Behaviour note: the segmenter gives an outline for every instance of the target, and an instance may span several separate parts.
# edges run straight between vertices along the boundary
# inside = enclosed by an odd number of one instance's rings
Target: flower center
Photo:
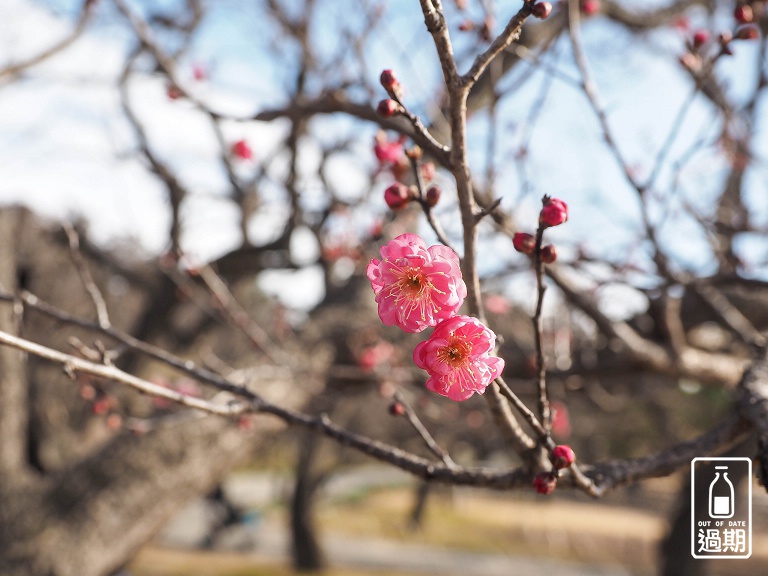
[[[405,270],[401,277],[399,284],[403,290],[404,290],[412,297],[421,295],[428,284],[420,270],[414,268],[410,268]]]
[[[471,353],[471,344],[465,341],[457,340],[452,339],[449,345],[443,347],[438,350],[437,355],[440,361],[453,367],[458,367],[464,365]]]

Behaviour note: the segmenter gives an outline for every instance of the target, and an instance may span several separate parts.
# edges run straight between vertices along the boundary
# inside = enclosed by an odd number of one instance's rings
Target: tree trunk
[[[296,470],[296,479],[291,501],[290,513],[292,542],[293,562],[295,570],[303,572],[318,572],[324,568],[325,562],[314,519],[314,496],[321,480],[313,471],[313,465],[318,442],[318,436],[307,432],[302,438]]]
[[[232,422],[213,417],[207,417],[137,436],[126,431],[101,451],[73,468],[54,477],[15,487],[6,496],[0,512],[0,574],[7,576],[103,576],[122,566],[163,524],[171,514],[192,497],[210,490],[252,444]]]
[[[234,421],[188,412],[188,419],[173,419],[140,436],[126,430],[116,434],[108,432],[77,395],[77,384],[67,380],[60,368],[30,358],[10,348],[0,347],[0,575],[5,576],[104,576],[123,566],[163,525],[168,517],[192,497],[205,494],[240,460],[281,425],[269,416],[254,420],[255,431],[243,432]],[[25,270],[30,290],[42,299],[84,318],[93,313],[93,303],[88,300],[68,256],[68,249],[25,209],[0,210],[0,289],[15,292],[21,270]],[[28,310],[20,327],[18,307],[5,302],[0,305],[0,328],[61,349],[67,346],[67,337],[75,333],[88,342],[93,342],[94,333],[63,330],[61,324]],[[105,294],[113,326],[131,325],[152,302],[144,293],[133,292],[112,294]],[[93,265],[94,278],[106,284],[113,274]],[[304,397],[297,389],[292,397],[298,405]],[[101,383],[109,391],[110,383]]]

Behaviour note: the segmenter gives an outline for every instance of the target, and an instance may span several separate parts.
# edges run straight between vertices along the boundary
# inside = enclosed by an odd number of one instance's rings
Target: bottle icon
[[[709,488],[709,514],[711,518],[731,518],[734,513],[734,489],[732,484],[728,478],[728,466],[715,466],[716,474]]]

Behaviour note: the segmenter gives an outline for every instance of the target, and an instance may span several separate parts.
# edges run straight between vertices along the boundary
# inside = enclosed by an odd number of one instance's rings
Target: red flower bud
[[[83,383],[80,388],[80,398],[87,401],[91,401],[95,399],[97,395],[97,390],[91,384]]]
[[[396,182],[390,186],[385,190],[384,197],[385,201],[390,208],[394,210],[400,209],[407,205],[412,199],[410,192],[407,186],[399,182]]]
[[[535,247],[535,239],[533,235],[526,233],[517,232],[513,237],[513,245],[516,251],[529,255],[533,254]]]
[[[394,85],[397,81],[397,78],[392,70],[383,70],[379,79],[381,83],[385,90],[390,90]]]
[[[110,413],[106,419],[106,424],[109,430],[113,431],[117,431],[121,428],[123,424],[123,420],[121,415],[116,413]]]
[[[380,101],[377,107],[377,113],[384,117],[391,117],[398,113],[402,110],[400,105],[395,101],[391,99],[385,99]]]
[[[171,100],[176,100],[180,98],[184,95],[182,91],[179,87],[172,83],[167,86],[167,97]]]
[[[600,9],[600,4],[599,0],[582,0],[580,7],[582,12],[587,16],[591,16],[597,13]]]
[[[709,40],[710,36],[709,31],[703,29],[695,32],[693,36],[693,47],[698,48],[705,44]]]
[[[207,72],[205,67],[201,64],[198,63],[193,66],[192,74],[193,72],[193,78],[197,81],[204,81],[207,77]]]
[[[540,213],[539,222],[547,227],[560,225],[568,220],[568,208],[566,203],[558,199],[544,196],[543,207]]]
[[[550,472],[539,472],[534,478],[533,484],[536,491],[540,494],[548,495],[554,491],[557,483],[557,479],[555,475]]]
[[[231,150],[231,154],[241,159],[246,160],[250,160],[253,156],[253,152],[251,148],[248,143],[244,140],[239,140],[232,145]]]
[[[550,264],[556,261],[557,257],[557,253],[555,247],[552,245],[547,245],[542,247],[539,254],[541,261],[547,264]]]
[[[734,12],[734,16],[737,22],[744,24],[750,23],[754,20],[753,10],[750,5],[740,5],[735,8]]]
[[[531,14],[535,17],[542,20],[547,18],[551,14],[552,10],[552,4],[549,2],[539,2],[532,7]]]
[[[390,404],[388,409],[391,416],[400,416],[404,415],[405,411],[404,405],[401,402],[395,401]]]
[[[403,91],[402,86],[391,69],[385,69],[380,76],[380,82],[381,84],[390,96],[400,98]]]
[[[759,32],[756,26],[750,24],[739,28],[736,34],[735,38],[741,40],[755,40],[759,38]]]
[[[427,204],[431,207],[436,206],[439,201],[441,194],[441,190],[438,186],[434,185],[428,188],[425,195],[425,200]]]
[[[568,468],[575,460],[575,454],[569,445],[556,445],[553,449],[550,455],[550,460],[554,468],[559,470],[561,469]]]

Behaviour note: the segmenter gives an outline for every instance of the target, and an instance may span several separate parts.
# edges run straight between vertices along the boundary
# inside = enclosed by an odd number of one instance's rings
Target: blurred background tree
[[[539,2],[270,0],[245,2],[88,0],[84,3],[13,0],[3,10],[0,83],[3,171],[0,199],[8,205],[0,223],[1,332],[8,335],[0,352],[0,573],[11,575],[103,575],[118,570],[191,497],[212,492],[234,466],[259,456],[267,445],[297,445],[291,520],[296,568],[317,569],[324,563],[312,516],[313,495],[334,468],[370,455],[423,478],[413,516],[417,523],[432,483],[529,490],[554,442],[569,442],[581,464],[558,483],[598,497],[614,488],[687,467],[691,459],[736,447],[753,457],[763,449],[765,399],[760,392],[768,317],[764,113],[766,4],[725,0]],[[410,354],[420,339],[380,325],[364,268],[382,243],[405,231],[457,247],[469,293],[463,312],[485,320],[500,338],[505,379],[460,405],[428,392]],[[533,314],[540,288],[530,259],[512,247],[515,233],[535,233],[543,193],[569,203],[570,222],[546,233],[557,248],[557,262],[547,266],[543,315]],[[689,489],[683,486],[660,561],[660,574],[699,574],[707,567],[689,562]],[[397,211],[384,194],[393,181],[411,188]],[[402,93],[379,76],[392,69]],[[357,450],[329,448],[324,436]],[[541,407],[543,382],[553,417]]]

